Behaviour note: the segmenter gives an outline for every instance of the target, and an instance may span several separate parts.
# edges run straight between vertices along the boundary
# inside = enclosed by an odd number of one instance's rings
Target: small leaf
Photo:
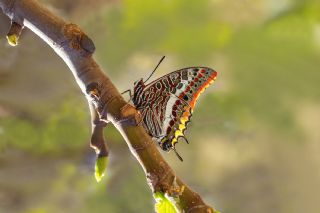
[[[97,182],[100,182],[105,173],[107,162],[107,157],[99,157],[96,159],[95,168],[95,177]]]
[[[157,192],[153,194],[156,201],[155,207],[155,211],[158,213],[176,213],[175,207],[172,204],[163,194],[162,192]]]
[[[12,35],[7,35],[6,37],[9,44],[9,45],[14,46],[16,46],[18,43],[18,36],[15,34],[10,34]]]

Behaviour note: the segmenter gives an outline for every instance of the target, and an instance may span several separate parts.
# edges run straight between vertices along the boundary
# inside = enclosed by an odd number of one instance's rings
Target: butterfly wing
[[[184,132],[193,112],[194,107],[199,96],[216,78],[217,73],[213,69],[205,67],[191,67],[175,71],[164,76],[146,85],[141,94],[142,101],[137,108],[139,109],[142,115],[144,125],[150,135],[156,138],[161,148],[166,151],[172,150],[180,137],[184,137]]]

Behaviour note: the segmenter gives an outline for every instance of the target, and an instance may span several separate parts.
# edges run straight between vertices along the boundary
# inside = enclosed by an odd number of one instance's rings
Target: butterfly
[[[142,114],[142,122],[149,135],[153,137],[158,143],[162,150],[167,151],[173,150],[181,161],[183,160],[176,150],[175,146],[180,138],[182,138],[188,143],[189,143],[184,134],[193,112],[197,100],[200,94],[216,79],[217,73],[215,70],[207,67],[189,67],[174,71],[155,80],[150,83],[145,84],[150,78],[165,57],[162,58],[147,80],[140,79],[134,83],[133,96],[131,94],[131,90],[128,90],[122,93],[130,92],[130,97],[135,107]]]

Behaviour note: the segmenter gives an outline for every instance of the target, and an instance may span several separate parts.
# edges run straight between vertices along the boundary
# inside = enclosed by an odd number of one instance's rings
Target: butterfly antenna
[[[179,155],[175,148],[172,148],[174,151],[176,155],[179,159],[182,163],[183,162],[183,158]]]
[[[155,68],[150,75],[144,82],[145,83],[149,80],[159,66],[163,60],[164,60],[165,56],[163,56]]]

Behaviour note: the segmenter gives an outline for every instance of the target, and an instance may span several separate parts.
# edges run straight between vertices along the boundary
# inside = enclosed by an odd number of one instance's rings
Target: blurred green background
[[[320,58],[320,2],[310,0],[192,0],[76,0],[48,0],[42,2],[64,18],[80,25],[94,41],[97,49],[94,56],[120,91],[131,88],[135,80],[148,75],[163,54],[167,56],[156,73],[155,78],[180,68],[199,65],[212,67],[218,71],[217,81],[200,97],[187,132],[190,145],[181,142],[176,146],[184,159],[183,164],[171,153],[163,155],[181,178],[204,197],[205,201],[224,213],[251,213],[278,212],[283,213],[320,212],[319,192],[320,186]],[[28,30],[24,30],[19,47],[9,47],[4,38],[9,28],[9,19],[1,13],[0,18],[0,212],[50,213],[55,212],[153,212],[153,199],[142,170],[118,132],[111,126],[104,132],[111,152],[106,178],[99,185],[95,182],[93,174],[94,154],[88,145],[90,122],[87,104],[71,73],[61,59],[41,40]]]

